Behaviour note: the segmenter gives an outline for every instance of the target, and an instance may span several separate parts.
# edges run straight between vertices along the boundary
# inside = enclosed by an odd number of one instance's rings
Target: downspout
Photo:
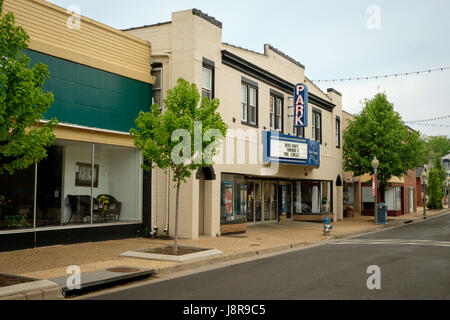
[[[166,208],[167,208],[165,221],[166,225],[164,231],[168,236],[169,234],[169,228],[170,206],[170,170],[168,170],[167,178],[166,181],[167,185],[166,202]],[[154,58],[167,58],[168,60],[169,65],[168,72],[168,85],[170,88],[171,84],[171,73],[170,62],[171,64],[170,54],[158,54],[151,57]],[[161,62],[163,66],[161,67],[162,71],[161,76],[162,80],[161,91],[161,98],[163,98],[164,94],[164,64],[165,63]],[[156,219],[155,222],[157,221]]]

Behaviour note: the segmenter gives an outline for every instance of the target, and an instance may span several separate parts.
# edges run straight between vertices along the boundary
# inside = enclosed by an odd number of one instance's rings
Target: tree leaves
[[[53,94],[49,92],[43,92],[44,81],[50,76],[46,66],[40,63],[30,68],[30,60],[22,51],[27,48],[28,36],[23,28],[14,24],[14,16],[11,12],[3,16],[0,3],[0,62],[0,174],[7,172],[12,174],[17,170],[26,168],[32,164],[38,162],[47,156],[46,148],[54,141],[53,129],[57,124],[56,118],[39,128],[30,128],[37,124],[54,100]]]
[[[423,161],[423,144],[418,132],[409,131],[403,122],[399,114],[395,112],[393,104],[388,101],[385,93],[378,93],[374,98],[365,100],[365,106],[361,113],[355,116],[354,120],[350,122],[344,134],[344,143],[343,147],[344,157],[344,170],[351,171],[357,176],[373,172],[371,161],[375,155],[380,162],[377,174],[379,180],[381,184],[386,185],[389,179],[394,176],[401,177],[407,173],[409,169],[413,169]]]
[[[430,169],[428,178],[427,191],[428,199],[427,206],[432,209],[439,209],[443,208],[442,200],[445,194],[446,186],[446,181],[447,175],[445,170],[443,167],[440,156],[437,153],[434,160],[433,165]]]
[[[181,78],[179,78],[175,87],[167,91],[167,97],[164,101],[166,108],[163,113],[159,106],[154,104],[149,112],[141,112],[136,120],[136,128],[129,130],[134,139],[136,147],[142,150],[144,158],[147,162],[152,163],[162,169],[174,171],[174,181],[178,183],[181,181],[186,182],[187,178],[191,176],[191,171],[203,166],[212,165],[202,154],[207,147],[214,152],[219,145],[213,136],[210,140],[204,139],[205,133],[215,130],[225,137],[227,127],[217,110],[219,106],[218,98],[210,101],[205,97],[200,103],[200,96],[195,85]],[[183,143],[190,148],[184,155],[178,152],[179,157],[189,155],[188,161],[182,163],[176,162],[171,151],[183,149],[179,146],[182,140],[172,139],[172,134],[177,133],[186,133],[189,140]],[[201,124],[200,131],[195,135],[195,123]],[[142,166],[146,170],[151,170],[149,166]]]

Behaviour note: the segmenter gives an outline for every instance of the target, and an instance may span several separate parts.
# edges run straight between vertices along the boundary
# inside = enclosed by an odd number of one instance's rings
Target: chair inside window
[[[87,195],[68,195],[69,202],[71,210],[71,214],[68,223],[70,223],[73,217],[76,216],[80,217],[81,222],[83,222],[84,217],[88,216],[90,222],[90,212],[91,200],[91,196]]]

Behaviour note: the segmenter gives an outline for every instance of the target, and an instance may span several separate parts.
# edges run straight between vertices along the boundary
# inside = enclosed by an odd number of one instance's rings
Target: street
[[[247,262],[209,271],[132,288],[93,297],[88,299],[112,299],[117,300],[140,299],[185,299],[189,300],[228,299],[232,300],[297,299],[450,299],[450,213],[437,218],[355,238],[338,240],[328,244]],[[381,271],[380,289],[369,290],[367,286],[368,278],[372,275],[367,272],[367,267],[377,265]]]

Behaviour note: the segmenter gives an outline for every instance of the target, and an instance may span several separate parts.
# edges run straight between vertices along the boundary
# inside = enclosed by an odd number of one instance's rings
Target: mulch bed
[[[36,281],[35,279],[31,279],[18,276],[10,275],[0,274],[0,287],[3,287],[15,285],[24,283]]]
[[[207,249],[200,248],[184,247],[180,246],[179,245],[177,254],[173,254],[173,246],[168,246],[164,247],[159,247],[141,250],[141,252],[148,253],[160,254],[171,255],[175,255],[179,256],[194,253],[209,250]]]

